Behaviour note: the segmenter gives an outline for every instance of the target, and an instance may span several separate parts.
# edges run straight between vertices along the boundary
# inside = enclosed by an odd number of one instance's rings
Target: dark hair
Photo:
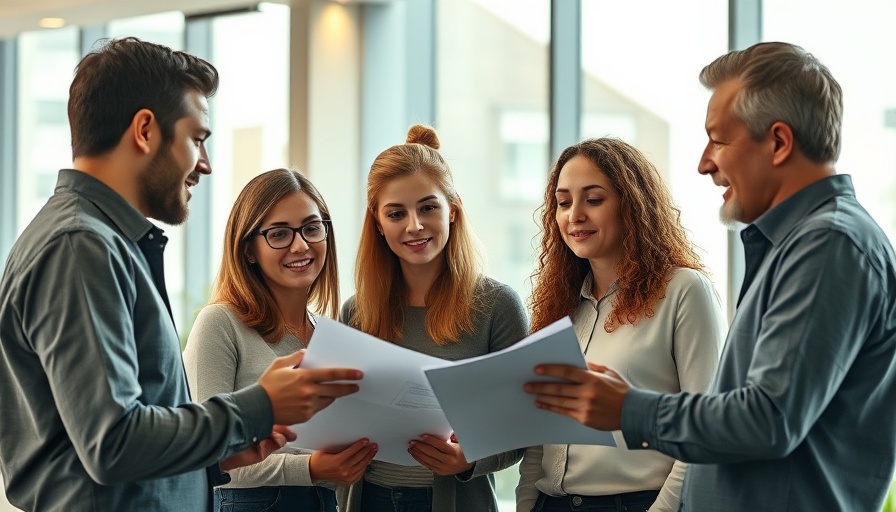
[[[774,122],[783,121],[791,127],[798,146],[804,155],[812,161],[820,163],[837,162],[841,147],[841,130],[843,106],[842,90],[828,68],[809,52],[796,45],[780,42],[757,43],[744,50],[732,51],[718,58],[700,72],[700,83],[713,90],[724,82],[737,78],[742,84],[734,105],[734,112],[748,127],[754,139],[761,139]]]
[[[582,284],[590,269],[588,260],[575,255],[564,241],[556,220],[557,202],[555,195],[560,173],[567,162],[576,156],[584,156],[606,177],[620,197],[620,216],[625,235],[622,242],[621,257],[617,265],[618,288],[612,312],[606,319],[604,326],[606,333],[623,324],[634,324],[641,318],[652,317],[654,304],[663,297],[672,271],[679,267],[704,271],[704,267],[688,238],[680,220],[680,210],[674,205],[670,194],[654,165],[636,148],[618,139],[610,138],[585,139],[565,149],[552,168],[541,208],[541,240],[537,266],[532,276],[533,290],[529,300],[532,314],[531,328],[532,333],[567,315],[572,315],[579,304]]]
[[[153,112],[161,129],[163,141],[168,142],[173,138],[175,122],[186,115],[185,93],[193,88],[206,97],[214,95],[218,86],[218,73],[211,64],[195,56],[132,37],[107,40],[83,58],[77,67],[70,91],[68,107],[73,157],[86,156],[93,157],[102,155],[115,148],[137,111],[145,108]]]

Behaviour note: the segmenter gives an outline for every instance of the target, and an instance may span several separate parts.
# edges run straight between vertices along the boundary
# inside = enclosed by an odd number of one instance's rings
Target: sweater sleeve
[[[516,512],[531,512],[536,502],[539,492],[535,485],[542,473],[541,465],[543,456],[543,446],[537,445],[526,449],[521,463],[519,469],[520,475],[520,479],[516,489]]]
[[[488,299],[485,307],[490,311],[489,334],[489,352],[496,352],[508,347],[520,341],[527,335],[529,327],[529,320],[519,295],[507,285],[491,280],[495,287],[487,295]]]

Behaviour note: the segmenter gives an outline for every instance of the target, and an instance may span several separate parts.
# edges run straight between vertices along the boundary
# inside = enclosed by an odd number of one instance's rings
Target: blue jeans
[[[388,488],[364,481],[362,487],[360,512],[432,512],[432,490],[430,487],[412,488],[404,487]]]
[[[325,512],[337,512],[335,492],[328,489],[316,486],[273,486],[271,487],[243,488],[215,488],[214,493],[214,511],[219,512],[283,512],[292,511]]]
[[[659,491],[639,491],[634,492],[603,496],[592,496],[570,495],[559,497],[553,497],[540,493],[532,512],[646,512],[656,499]]]

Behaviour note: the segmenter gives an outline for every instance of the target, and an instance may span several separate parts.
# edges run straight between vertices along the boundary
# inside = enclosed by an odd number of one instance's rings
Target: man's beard
[[[740,202],[737,201],[732,198],[721,206],[719,212],[720,221],[726,226],[730,227],[734,227],[737,223],[741,222],[744,214],[744,209]]]
[[[147,216],[170,225],[180,225],[186,220],[188,213],[188,207],[184,193],[185,181],[182,170],[180,170],[171,154],[170,147],[163,148],[153,159],[140,178],[142,202],[147,210]]]

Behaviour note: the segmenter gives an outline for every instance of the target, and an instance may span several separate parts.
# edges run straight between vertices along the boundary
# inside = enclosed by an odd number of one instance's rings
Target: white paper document
[[[476,460],[513,449],[544,444],[586,444],[616,446],[612,433],[600,431],[585,426],[567,417],[537,408],[534,395],[524,392],[523,386],[525,382],[557,380],[535,375],[534,368],[540,364],[565,364],[583,368],[587,367],[569,318],[565,317],[510,347],[501,351],[444,365],[433,365],[424,372],[468,460]]]
[[[301,364],[302,368],[342,367],[359,369],[365,373],[359,384],[359,392],[338,399],[328,407],[314,415],[308,422],[291,426],[298,438],[291,445],[311,449],[337,452],[363,437],[378,445],[377,460],[404,465],[420,465],[408,454],[409,441],[420,438],[423,433],[446,439],[450,436],[452,429],[441,409],[423,372],[423,368],[452,363],[387,342],[326,318],[319,318],[308,348]]]

